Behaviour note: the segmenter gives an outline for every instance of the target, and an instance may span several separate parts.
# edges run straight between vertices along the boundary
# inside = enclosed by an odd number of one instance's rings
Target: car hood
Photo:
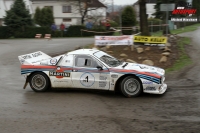
[[[39,62],[35,63],[36,66],[36,64],[41,65],[55,65],[59,62],[60,58],[61,58],[65,55],[60,55],[49,59],[43,60]]]
[[[117,67],[114,68],[118,69],[129,70],[134,70],[142,72],[148,72],[157,74],[162,75],[166,74],[165,73],[165,70],[161,68],[157,67],[155,67],[147,65],[134,63],[124,62],[123,64]],[[124,63],[128,63],[125,67],[121,67],[124,65],[126,64]]]

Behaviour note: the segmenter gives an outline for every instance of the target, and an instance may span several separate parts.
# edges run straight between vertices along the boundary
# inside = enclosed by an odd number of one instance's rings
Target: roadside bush
[[[123,31],[122,29],[122,34],[125,35],[132,35],[133,34],[133,30],[132,29],[128,30],[129,29],[124,29]]]
[[[160,26],[153,26],[153,28],[149,25],[158,25],[162,24],[162,20],[154,18],[150,18],[149,20],[148,18],[149,30],[149,31],[154,32],[156,32],[162,30],[162,26],[160,29]]]
[[[71,26],[69,27],[67,32],[66,35],[63,36],[72,37],[78,37],[85,36],[83,37],[98,35],[112,35],[113,33],[114,32],[108,32],[105,28],[101,26],[96,26],[92,29],[86,29],[86,27],[81,25],[77,25],[75,26]],[[92,31],[99,32],[107,32],[109,33],[95,33]],[[88,30],[86,31],[82,31],[81,33],[82,28],[84,30]],[[91,31],[92,32],[87,32],[87,31]]]
[[[42,34],[44,37],[44,34],[51,34],[51,32],[50,28],[46,27],[25,27],[24,31],[23,31],[20,29],[16,29],[16,31],[15,31],[13,36],[16,38],[34,38],[36,34]]]
[[[12,29],[6,26],[1,26],[0,29],[0,39],[4,39],[12,37],[13,38],[34,38],[36,34],[42,34],[43,38],[45,34],[51,34],[53,38],[54,37],[77,37],[86,36],[103,35],[111,35],[114,33],[112,32],[106,33],[102,33],[84,32],[83,30],[81,34],[81,29],[89,30],[84,26],[80,25],[77,26],[71,26],[69,27],[67,32],[63,31],[50,31],[52,30],[48,27],[25,27],[24,29],[20,28],[18,28]],[[92,29],[88,31],[103,32],[107,32],[107,30],[103,27],[98,27],[98,26],[93,29]]]
[[[136,14],[134,9],[132,9],[134,8],[130,6],[126,6],[123,10],[121,15],[122,23],[122,27],[131,27],[135,26],[137,22],[136,19]],[[122,31],[123,35],[132,35],[133,33],[132,27],[130,30],[125,29],[123,30]]]
[[[67,31],[67,33],[63,36],[70,37],[81,37],[82,36],[81,33],[81,29],[85,29],[85,26],[81,25],[73,25],[75,26],[70,26]]]
[[[63,31],[51,31],[51,36],[54,37],[63,37],[64,35]]]
[[[113,21],[109,21],[111,27],[118,27],[119,25],[117,22]]]
[[[0,39],[6,39],[10,37],[11,36],[11,32],[9,28],[5,26],[0,26]]]

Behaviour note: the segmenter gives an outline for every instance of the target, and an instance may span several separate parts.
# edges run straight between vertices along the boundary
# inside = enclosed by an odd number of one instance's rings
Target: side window
[[[78,67],[96,67],[97,65],[96,61],[94,61],[94,59],[89,56],[81,56],[79,55],[75,57],[75,66]]]

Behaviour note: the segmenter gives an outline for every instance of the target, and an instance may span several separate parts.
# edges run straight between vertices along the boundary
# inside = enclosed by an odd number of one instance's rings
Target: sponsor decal
[[[150,43],[166,43],[167,41],[167,37],[155,37],[141,36],[134,36],[134,40],[133,38],[134,42],[137,42]]]
[[[43,54],[40,52],[36,52],[32,54],[33,57],[37,57]]]
[[[108,77],[102,76],[100,76],[99,79],[100,80],[99,83],[99,87],[105,88],[107,84],[107,80],[106,82],[107,78]]]
[[[148,46],[163,46],[164,48],[165,44],[156,44],[150,43],[152,44],[146,43],[143,45]]]
[[[118,78],[118,75],[114,74],[112,74],[111,77],[114,78]]]
[[[21,57],[26,60],[27,59],[33,58],[30,56],[32,55],[27,54],[29,55],[25,55]]]
[[[149,87],[149,86],[144,89],[150,91],[155,91],[157,89],[154,87]]]
[[[155,68],[154,67],[150,67],[150,70],[155,70]]]
[[[50,63],[54,65],[57,63],[57,59],[54,58],[50,60]]]
[[[64,62],[69,63],[70,63],[70,60],[67,60]]]
[[[87,73],[82,74],[80,78],[80,82],[83,86],[87,87],[91,87],[94,83],[95,82],[95,78],[92,74],[87,72]]]
[[[143,84],[153,84],[153,82],[151,81],[142,81]]]
[[[119,40],[130,39],[130,36],[104,36],[100,37],[100,40]]]
[[[28,54],[21,57],[26,60],[27,59],[29,59],[40,56],[43,54],[40,52],[34,52],[36,53]]]
[[[149,67],[144,65],[137,65],[139,64],[135,65],[136,66],[138,66],[142,69],[149,69]]]
[[[26,60],[22,59],[20,60],[21,64],[24,64],[25,61]]]
[[[68,80],[54,80],[55,83],[68,83]]]
[[[63,77],[70,77],[70,73],[66,72],[49,72],[49,76]]]
[[[41,65],[48,65],[48,62],[42,62],[39,61],[35,62],[31,62],[34,63],[40,62]]]
[[[133,45],[133,36],[129,36],[128,35],[124,36],[95,36],[95,45]]]
[[[157,68],[157,71],[163,73],[165,72],[164,69]]]

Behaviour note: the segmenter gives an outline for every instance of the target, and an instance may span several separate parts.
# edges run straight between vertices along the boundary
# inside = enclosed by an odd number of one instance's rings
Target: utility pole
[[[114,0],[112,0],[112,12],[114,12]]]
[[[119,11],[119,16],[120,28],[120,35],[122,35],[122,7]]]
[[[168,10],[166,12],[166,35],[168,35]],[[167,4],[168,2],[168,0],[167,0]],[[166,7],[168,8],[168,6]]]

